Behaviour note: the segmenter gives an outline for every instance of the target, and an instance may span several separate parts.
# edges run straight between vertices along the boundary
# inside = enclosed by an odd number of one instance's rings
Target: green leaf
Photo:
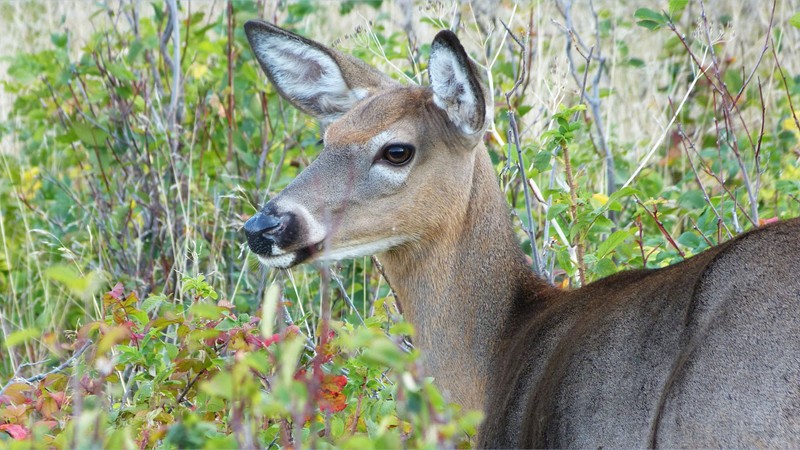
[[[699,236],[694,232],[690,232],[685,232],[678,238],[677,242],[686,247],[693,250],[695,252],[703,246],[703,242]]]
[[[343,16],[349,14],[352,10],[354,8],[355,4],[353,0],[345,0],[340,3],[339,15]]]
[[[551,168],[552,164],[551,165],[552,154],[548,151],[539,151],[534,158],[533,167],[540,172],[543,172]]]
[[[646,66],[643,60],[639,58],[633,57],[626,62],[632,67],[639,68]]]
[[[389,330],[390,334],[397,336],[401,335],[414,336],[414,329],[412,324],[408,322],[402,321],[396,323],[391,326]]]
[[[688,0],[669,0],[669,4],[668,8],[670,16],[673,16],[677,13],[682,11],[688,5]]]
[[[362,360],[374,367],[401,367],[405,358],[405,354],[392,342],[386,338],[378,338],[367,348],[361,356]]]
[[[604,241],[599,245],[596,253],[598,258],[600,259],[604,258],[627,238],[632,234],[629,230],[618,230],[613,233]]]
[[[51,33],[51,41],[56,47],[61,48],[66,48],[68,41],[68,35],[65,33]]]
[[[144,45],[140,39],[135,39],[137,40],[132,41],[128,49],[128,53],[126,57],[127,64],[132,64],[136,62],[139,55],[141,55],[144,49]]]
[[[666,18],[663,13],[658,12],[647,8],[639,8],[634,12],[634,17],[639,20],[637,24],[648,29],[653,30],[660,28],[666,24]]]
[[[232,329],[237,327],[238,325],[235,321],[228,317],[225,317],[219,324],[214,327],[216,330],[223,331],[228,331]]]
[[[793,26],[797,28],[800,28],[800,12],[799,12],[795,14],[789,19],[789,23]]]
[[[87,147],[104,147],[106,140],[111,136],[106,132],[98,127],[79,122],[74,122],[72,125],[72,131],[79,140]]]
[[[142,302],[141,309],[146,312],[150,312],[160,307],[162,303],[166,302],[166,297],[162,294],[151,294]]]
[[[556,203],[549,208],[547,212],[547,220],[557,217],[568,209],[569,205],[561,203]]]
[[[653,10],[646,8],[638,8],[634,13],[634,17],[641,20],[649,20],[660,23],[665,23],[665,18],[663,13]]]
[[[225,399],[233,399],[233,380],[230,371],[220,371],[210,380],[202,384],[200,388],[203,391],[215,397],[219,397]]]
[[[296,336],[295,337],[288,339],[279,347],[280,351],[279,364],[280,364],[279,375],[279,379],[282,386],[289,386],[295,373],[298,360],[299,359],[304,348],[304,340]]]
[[[606,277],[611,275],[617,272],[618,270],[611,258],[603,258],[594,265],[593,269],[594,273],[601,277]]]
[[[225,310],[225,308],[215,305],[207,303],[200,302],[196,302],[189,307],[190,313],[198,317],[208,319],[216,319],[220,318]]]
[[[107,65],[108,71],[118,79],[129,81],[134,81],[136,78],[134,74],[125,66],[119,63],[112,63]]]
[[[73,266],[60,264],[49,267],[45,272],[45,276],[49,279],[65,286],[74,294],[85,298],[93,294],[100,286],[100,280],[95,272],[91,272],[83,277]]]

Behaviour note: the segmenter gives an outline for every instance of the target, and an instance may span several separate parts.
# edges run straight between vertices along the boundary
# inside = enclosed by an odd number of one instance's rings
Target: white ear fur
[[[449,118],[463,133],[471,135],[483,130],[486,113],[486,108],[479,82],[473,73],[467,56],[454,34],[450,32],[441,32],[434,40],[431,49],[429,68],[434,103],[447,112]]]
[[[248,36],[252,48],[262,67],[283,96],[300,109],[314,116],[326,124],[334,120],[367,95],[367,91],[362,89],[351,89],[346,82],[336,61],[327,53],[320,48],[286,33],[271,32],[267,29],[253,26],[249,29]]]

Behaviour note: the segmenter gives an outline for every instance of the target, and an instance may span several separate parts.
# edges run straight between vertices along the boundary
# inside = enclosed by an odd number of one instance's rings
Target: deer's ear
[[[250,21],[245,24],[245,31],[251,47],[259,63],[282,97],[301,110],[317,118],[325,125],[334,120],[376,89],[392,83],[389,79],[360,61],[345,56],[323,45],[262,21]]]
[[[483,91],[478,73],[455,34],[448,30],[444,30],[437,34],[432,44],[429,66],[429,71],[435,104],[447,112],[449,119],[464,133],[470,135],[483,131],[486,119],[486,106]]]

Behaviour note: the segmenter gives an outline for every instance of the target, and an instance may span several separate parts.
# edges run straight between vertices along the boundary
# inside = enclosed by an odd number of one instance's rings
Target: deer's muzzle
[[[306,240],[310,237],[302,218],[293,212],[279,213],[271,202],[244,223],[244,229],[249,247],[258,257],[263,264],[269,267],[287,268],[303,262],[313,257],[320,249],[322,241],[310,243]]]

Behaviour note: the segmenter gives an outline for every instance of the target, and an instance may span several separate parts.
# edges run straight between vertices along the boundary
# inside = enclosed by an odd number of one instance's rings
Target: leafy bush
[[[332,17],[346,25],[333,31],[337,45],[407,82],[423,82],[432,32],[454,26],[483,67],[495,98],[495,115],[486,140],[533,267],[556,285],[575,287],[626,268],[659,267],[684,259],[760,223],[798,215],[800,189],[798,103],[800,78],[781,65],[796,53],[784,35],[798,36],[795,23],[779,14],[766,24],[736,24],[722,11],[702,11],[696,2],[669,1],[665,10],[573,9],[569,2],[535,20],[544,25],[553,17],[574,28],[532,27],[537,9],[503,3],[500,8],[430,2],[413,9],[377,2],[316,5],[308,1],[271,5],[253,1],[227,2],[223,11],[197,10],[194,2],[183,3],[175,21],[171,0],[92,7],[97,31],[77,47],[67,24],[51,33],[51,46],[11,56],[4,88],[13,95],[12,117],[0,124],[0,132],[14,149],[0,153],[4,182],[0,184],[0,322],[5,355],[0,361],[0,441],[13,447],[140,447],[211,448],[291,446],[363,448],[465,446],[471,444],[481,415],[449,403],[425,372],[413,343],[413,328],[404,321],[376,258],[266,273],[245,248],[239,229],[246,218],[301,171],[318,151],[314,123],[282,101],[262,75],[247,46],[241,23],[255,17],[279,17],[279,24],[324,42],[322,23]],[[666,106],[648,119],[655,125],[632,139],[633,118],[610,117],[604,105],[642,96],[625,92],[640,86]],[[739,65],[724,32],[733,26],[751,27],[749,66]],[[534,73],[534,64],[548,65],[549,54],[574,87],[532,92],[553,74]],[[650,67],[658,76],[650,82],[630,84]],[[636,47],[636,40],[656,39],[657,47]],[[405,18],[397,26],[390,19],[396,6]]]

